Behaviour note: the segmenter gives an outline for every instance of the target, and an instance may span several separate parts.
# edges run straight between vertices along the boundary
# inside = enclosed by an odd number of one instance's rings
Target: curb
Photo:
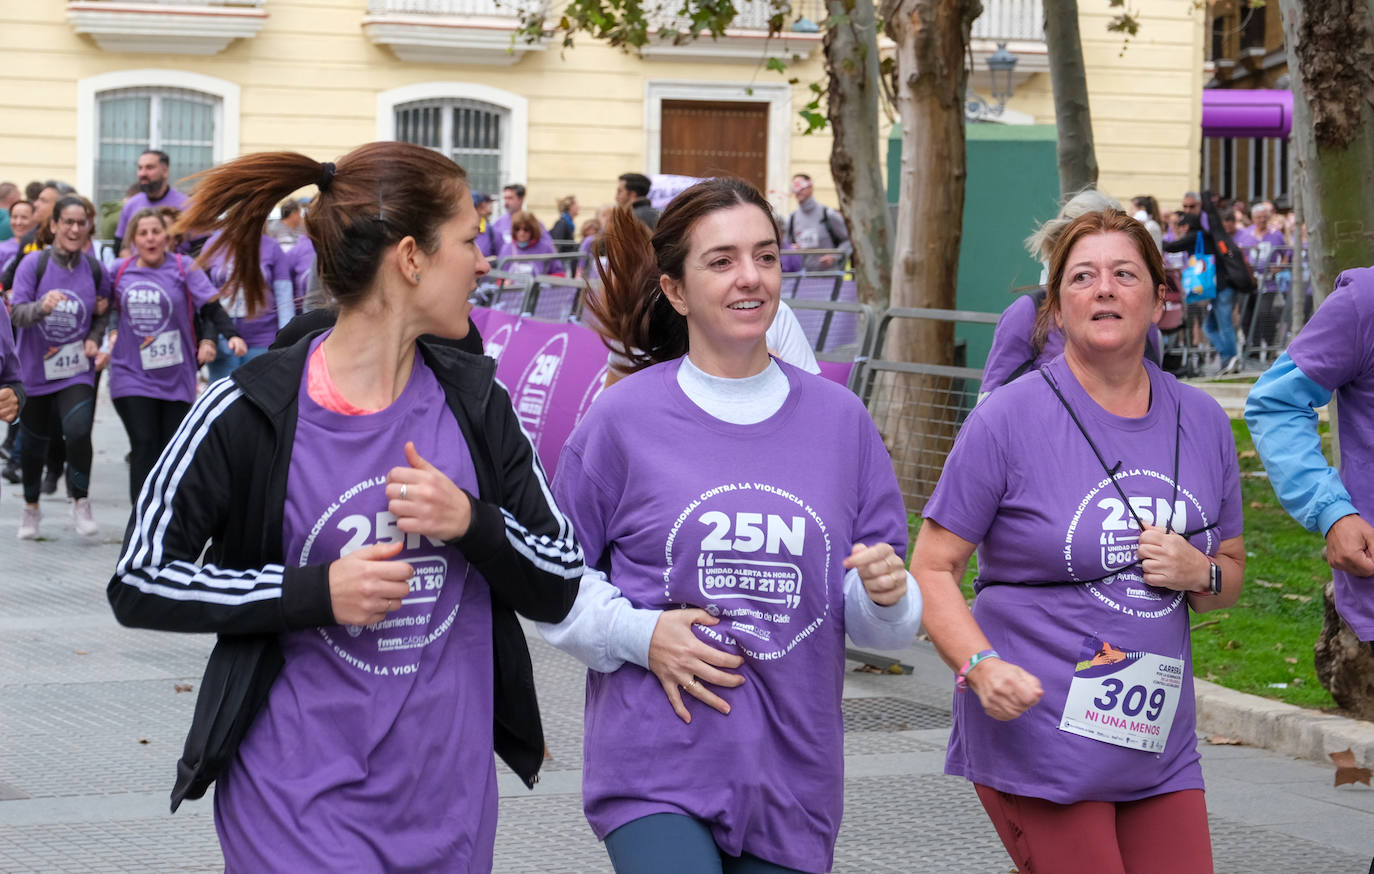
[[[1367,765],[1374,760],[1374,723],[1319,712],[1229,689],[1201,679],[1194,679],[1198,730],[1205,735],[1222,735],[1275,752],[1330,765],[1329,753],[1351,749],[1357,762]]]

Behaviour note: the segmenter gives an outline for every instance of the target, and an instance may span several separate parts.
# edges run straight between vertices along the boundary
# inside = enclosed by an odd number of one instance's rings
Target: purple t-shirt
[[[0,301],[0,387],[23,382],[8,308]]]
[[[502,260],[515,256],[554,254],[553,240],[546,235],[522,249],[514,241],[503,244],[495,261],[497,268],[510,273],[535,276],[553,273],[562,273],[563,267],[561,261],[506,261]]]
[[[263,235],[260,241],[260,269],[265,285],[265,306],[250,318],[247,314],[246,304],[236,290],[226,288],[233,263],[224,252],[219,253],[207,267],[211,283],[220,290],[224,309],[233,319],[235,328],[250,349],[264,349],[270,346],[278,330],[278,316],[273,284],[280,280],[291,281],[290,262],[278,243],[269,236]],[[207,242],[207,247],[217,238],[215,234]]]
[[[495,239],[497,251],[502,245],[512,242],[510,225],[513,213],[505,213],[491,221],[491,226]],[[542,222],[537,220],[541,230],[540,241],[549,239],[549,232]],[[553,252],[552,244],[550,240],[548,252]]]
[[[411,378],[399,398],[384,411],[355,417],[325,409],[309,398],[303,373],[299,394],[299,417],[290,461],[283,535],[288,564],[327,564],[367,544],[406,540],[399,558],[414,566],[409,596],[381,622],[367,627],[333,625],[279,635],[285,664],[230,767],[219,781],[215,799],[216,819],[228,871],[303,871],[472,872],[492,869],[498,799],[493,752],[493,665],[489,587],[458,550],[421,535],[401,533],[387,507],[385,480],[389,468],[405,464],[403,447],[406,440],[461,487],[476,493],[476,472],[440,384],[416,351]]]
[[[1088,396],[1060,356],[1046,368],[1109,465],[1121,464],[1116,480],[1129,502],[1124,502],[1085,439],[1040,373],[1027,375],[993,392],[965,421],[923,516],[979,547],[974,616],[998,653],[1040,679],[1043,700],[1015,720],[1000,723],[985,714],[975,694],[956,695],[946,771],[1002,791],[1068,804],[1083,800],[1126,801],[1204,785],[1196,746],[1188,603],[1185,594],[1146,586],[1135,562],[1139,530],[1131,511],[1150,524],[1170,523],[1178,533],[1196,533],[1189,542],[1207,554],[1215,554],[1221,541],[1242,534],[1242,513],[1237,456],[1228,418],[1213,399],[1147,363],[1152,395],[1150,411],[1138,419],[1110,415]],[[1077,664],[1082,670],[1086,646],[1107,643],[1132,655],[1151,654],[1182,661],[1176,687],[1160,694],[1177,700],[1177,709],[1161,753],[1116,745],[1059,729]],[[1178,488],[1174,489],[1175,439],[1181,427]],[[1046,447],[1053,447],[1053,463],[1047,463]]]
[[[1289,345],[1288,354],[1304,375],[1336,395],[1340,429],[1340,476],[1358,512],[1367,520],[1374,519],[1374,268],[1357,268],[1341,272],[1332,291]],[[1334,593],[1337,610],[1363,640],[1374,638],[1374,589],[1370,581],[1333,568]]]
[[[1037,311],[1037,294],[1022,294],[1005,309],[994,330],[993,340],[985,364],[980,393],[987,393],[1008,381],[1028,361],[1032,362],[1022,372],[1038,369],[1064,352],[1064,337],[1059,328],[1051,323],[1043,346],[1038,355],[1033,351],[1032,340]],[[1147,338],[1145,360],[1154,360],[1154,351],[1162,348],[1158,326],[1151,325]]]
[[[1239,229],[1232,238],[1235,244],[1243,248],[1252,248],[1266,242],[1272,246],[1286,246],[1286,241],[1282,231],[1276,228],[1271,228],[1262,236],[1257,236],[1252,225]]]
[[[118,265],[110,271],[119,278],[114,294],[118,317],[118,332],[110,358],[110,393],[112,398],[135,396],[189,402],[194,402],[197,364],[192,324],[198,309],[217,296],[217,291],[191,258],[169,253],[158,268],[141,267],[133,257],[120,276]]]
[[[312,242],[309,237],[301,235],[289,252],[285,253],[294,290],[298,311],[309,290],[309,280],[315,268],[315,250]]]
[[[152,200],[142,191],[135,194],[125,203],[121,210],[115,233],[115,237],[124,238],[129,220],[141,209],[148,208],[172,207],[178,209],[183,209],[185,204],[190,200],[189,196],[169,186],[165,194],[157,200]]]
[[[20,239],[17,237],[12,237],[0,243],[0,275],[8,270],[12,260],[17,257],[20,244]]]
[[[745,656],[743,686],[714,690],[732,706],[727,717],[689,697],[690,726],[675,717],[654,674],[628,662],[612,673],[587,672],[583,794],[588,819],[599,839],[626,822],[657,812],[684,813],[707,823],[718,846],[733,856],[747,851],[768,861],[808,872],[829,871],[843,804],[843,730],[840,706],[844,671],[843,560],[856,542],[888,542],[904,554],[907,519],[891,463],[870,417],[852,392],[781,363],[791,389],[780,411],[757,425],[734,425],[713,418],[687,398],[676,380],[680,359],[634,373],[602,394],[563,448],[554,484],[555,496],[569,514],[585,552],[637,608],[701,607],[722,617],[721,625],[695,631],[715,648]]]
[[[58,290],[65,299],[39,323],[19,330],[17,346],[25,388],[30,397],[54,394],[71,385],[83,384],[94,386],[95,371],[84,350],[84,342],[90,332],[97,296],[109,298],[109,277],[103,268],[92,269],[91,260],[81,253],[72,270],[60,265],[55,257],[49,257],[40,282],[35,286],[37,267],[42,252],[31,252],[21,261],[16,272],[11,303],[15,305],[41,300],[49,291]]]

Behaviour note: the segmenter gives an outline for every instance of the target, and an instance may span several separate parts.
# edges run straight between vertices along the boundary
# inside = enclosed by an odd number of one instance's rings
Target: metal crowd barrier
[[[919,308],[891,308],[879,319],[872,357],[865,363],[858,393],[877,424],[890,453],[908,511],[919,514],[934,488],[961,424],[976,403],[983,372],[981,368],[902,361],[887,357],[894,325],[924,321],[995,325],[1001,314],[968,311]]]

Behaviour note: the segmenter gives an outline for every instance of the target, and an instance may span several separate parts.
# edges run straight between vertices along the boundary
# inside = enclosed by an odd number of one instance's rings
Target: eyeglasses
[[[76,219],[60,218],[57,223],[60,227],[69,228],[82,228],[87,227],[89,223],[87,219],[82,218]]]

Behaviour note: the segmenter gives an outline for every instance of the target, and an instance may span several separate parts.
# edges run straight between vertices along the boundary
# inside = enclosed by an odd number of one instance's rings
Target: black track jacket
[[[171,798],[173,812],[184,798],[199,798],[230,761],[283,664],[276,636],[286,631],[334,624],[326,564],[285,568],[282,539],[285,490],[297,419],[298,390],[312,336],[243,364],[230,378],[214,384],[196,401],[149,477],[132,512],[121,555],[106,592],[118,621],[129,626],[184,632],[216,632],[219,637],[207,664]],[[516,612],[538,621],[559,622],[569,611],[577,594],[584,560],[568,520],[555,505],[535,450],[519,425],[505,388],[495,381],[493,360],[420,340],[418,348],[441,384],[474,461],[480,498],[473,497],[469,533],[451,542],[488,583],[492,594],[495,685],[494,749],[530,787],[536,781],[545,748],[528,649]]]

